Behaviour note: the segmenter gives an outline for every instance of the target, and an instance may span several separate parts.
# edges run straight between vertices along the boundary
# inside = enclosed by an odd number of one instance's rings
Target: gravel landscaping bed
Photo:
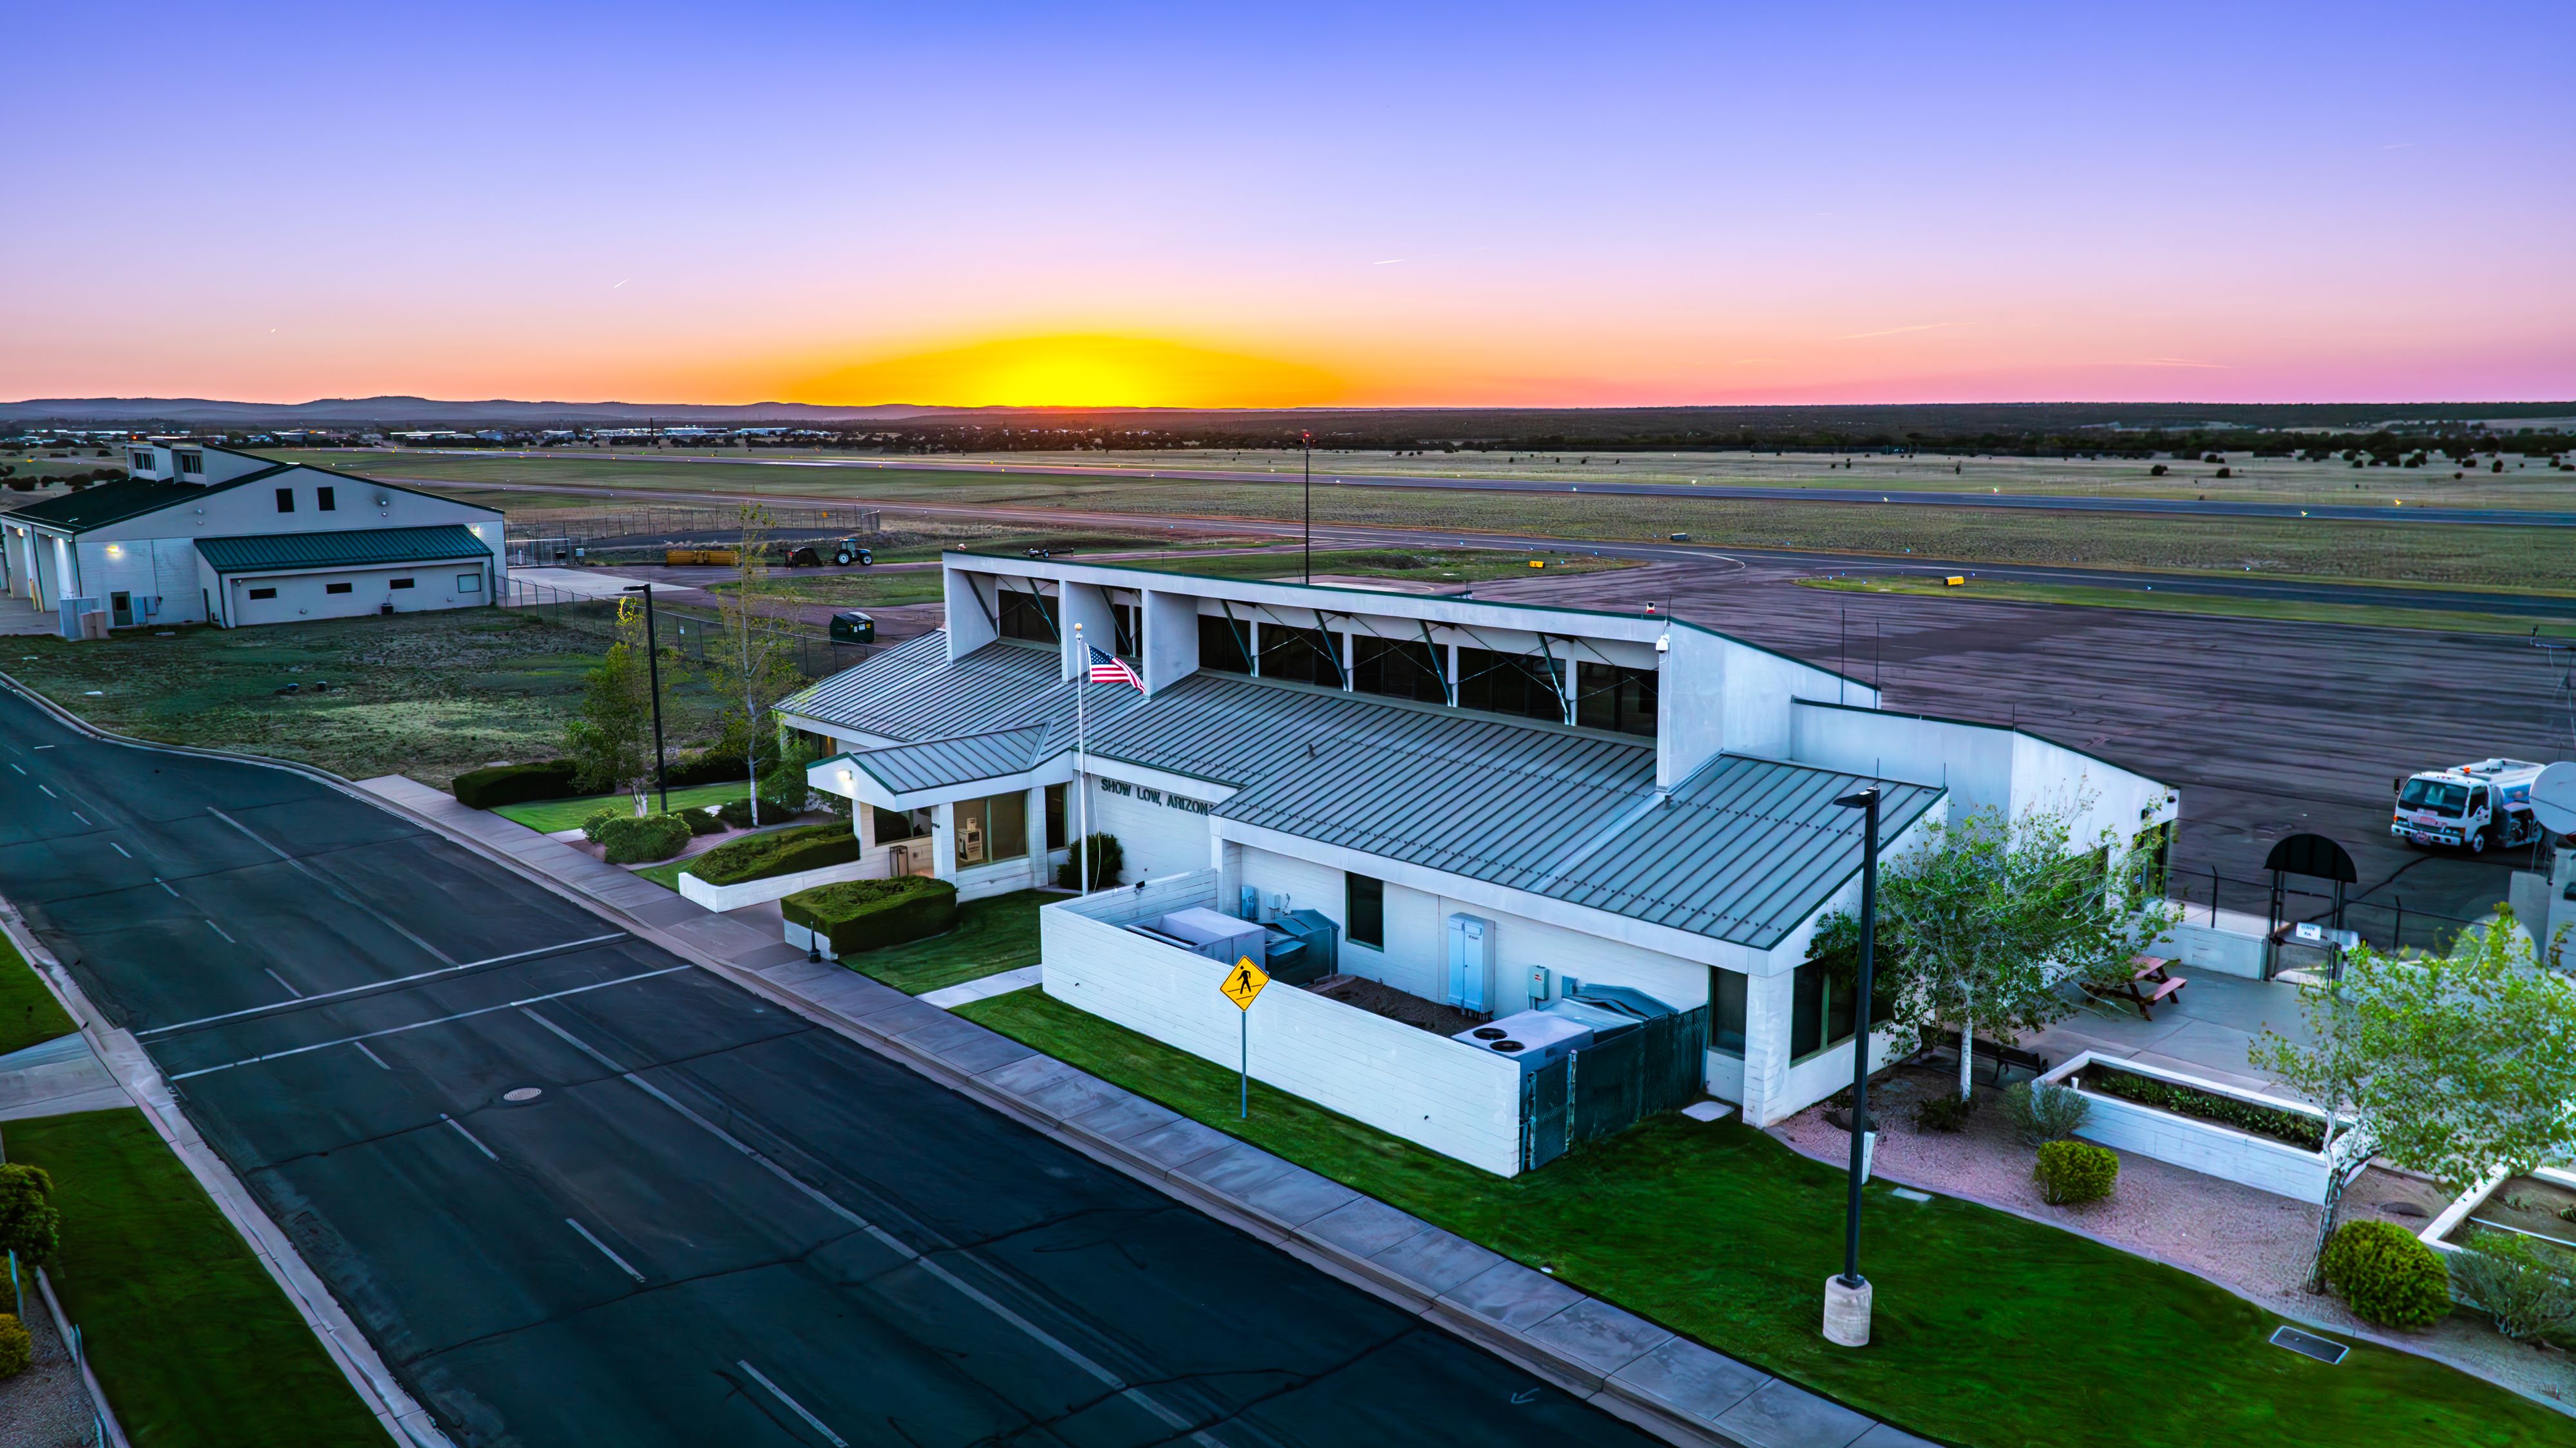
[[[26,1325],[34,1341],[33,1363],[17,1377],[0,1381],[0,1448],[67,1448],[89,1442],[93,1418],[88,1396],[51,1316],[29,1282]],[[0,1291],[0,1312],[11,1305],[4,1291]]]
[[[2364,1325],[2332,1295],[2311,1295],[2303,1286],[2319,1208],[2123,1151],[2118,1187],[2107,1201],[2069,1208],[2045,1204],[2031,1175],[2034,1153],[2014,1136],[1998,1092],[1979,1082],[1980,1108],[1956,1135],[1917,1131],[1911,1121],[1912,1104],[1935,1092],[1955,1091],[1955,1070],[1897,1069],[1872,1085],[1873,1113],[1882,1128],[1873,1155],[1873,1175],[2050,1223],[2207,1279],[2286,1317],[2405,1348],[2576,1412],[2576,1364],[2566,1352],[2518,1345],[2493,1332],[2484,1319],[2459,1311],[2421,1333]],[[2386,1219],[2418,1232],[2450,1201],[2439,1187],[2373,1166],[2346,1191],[2343,1220]],[[1807,1157],[1839,1165],[1848,1160],[1849,1138],[1820,1104],[1770,1129],[1773,1136]]]

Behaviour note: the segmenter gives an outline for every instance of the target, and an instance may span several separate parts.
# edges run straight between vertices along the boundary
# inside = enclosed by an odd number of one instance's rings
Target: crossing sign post
[[[1248,1017],[1253,1002],[1270,981],[1270,977],[1247,956],[1239,959],[1220,985],[1221,992],[1238,1008],[1240,1016],[1241,1063],[1239,1073],[1239,1118],[1248,1119]]]

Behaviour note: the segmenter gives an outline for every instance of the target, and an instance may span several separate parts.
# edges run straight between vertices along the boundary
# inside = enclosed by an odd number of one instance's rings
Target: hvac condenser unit
[[[1494,959],[1493,923],[1461,912],[1447,916],[1447,958],[1448,964],[1446,1002],[1453,1007],[1477,1013],[1488,1012]]]

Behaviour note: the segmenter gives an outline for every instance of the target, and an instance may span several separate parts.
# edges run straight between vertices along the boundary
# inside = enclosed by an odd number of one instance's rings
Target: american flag
[[[1131,667],[1122,660],[1099,649],[1095,646],[1089,646],[1089,678],[1091,682],[1106,683],[1124,683],[1141,691],[1143,687],[1141,680]]]

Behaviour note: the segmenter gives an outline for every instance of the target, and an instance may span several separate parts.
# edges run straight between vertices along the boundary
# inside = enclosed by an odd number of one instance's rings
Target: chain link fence
[[[506,513],[505,542],[512,566],[550,566],[572,562],[575,548],[587,551],[609,544],[636,547],[695,545],[722,546],[740,535],[739,511],[725,506],[641,505],[608,509],[524,509]],[[817,536],[873,535],[882,531],[881,512],[875,508],[821,507],[771,508],[771,535],[782,540]]]
[[[2478,922],[2420,905],[2409,907],[2402,894],[2392,892],[2385,898],[2345,898],[2342,928],[2354,931],[2362,941],[2381,951],[2412,949],[2437,954],[2449,951],[2462,929]],[[2176,873],[2169,882],[2170,897],[2182,908],[2184,923],[2219,925],[2223,913],[2267,919],[2271,906],[2272,880],[2224,876],[2214,868],[2194,874]],[[2333,925],[2334,898],[2330,891],[2302,876],[2286,876],[2282,883],[2281,923]]]
[[[617,638],[620,601],[616,596],[590,596],[510,577],[497,600],[500,606],[613,642]],[[665,658],[704,666],[711,652],[721,648],[726,624],[721,617],[705,610],[657,602],[652,610],[656,646]],[[851,667],[877,651],[873,646],[837,642],[824,632],[793,619],[769,618],[799,673],[814,680]]]

